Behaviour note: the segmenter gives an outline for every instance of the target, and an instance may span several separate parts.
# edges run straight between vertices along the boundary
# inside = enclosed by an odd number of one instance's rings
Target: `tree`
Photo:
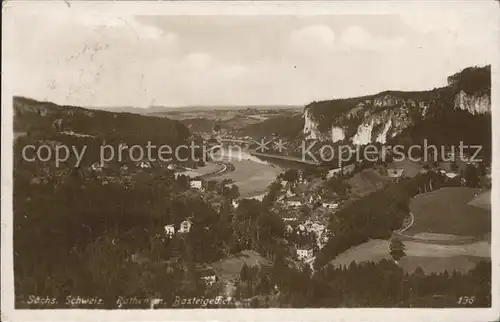
[[[467,186],[470,187],[474,188],[478,186],[479,184],[479,174],[477,169],[474,165],[470,164],[468,164],[465,170],[464,176],[466,181]]]
[[[240,272],[240,279],[242,282],[246,282],[249,278],[249,269],[245,262]]]
[[[298,180],[299,174],[299,173],[297,169],[291,168],[293,169],[287,169],[283,175],[283,179],[289,182],[295,182]]]
[[[229,198],[230,200],[234,200],[238,198],[240,195],[239,189],[237,185],[232,185],[229,192]]]
[[[389,249],[391,255],[393,259],[396,263],[403,257],[406,256],[405,249],[405,247],[401,240],[396,238],[393,238],[390,243]]]

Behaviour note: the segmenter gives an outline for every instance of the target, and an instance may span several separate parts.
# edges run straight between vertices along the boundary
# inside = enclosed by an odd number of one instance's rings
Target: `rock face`
[[[322,135],[318,128],[318,123],[311,114],[309,110],[306,109],[304,112],[304,119],[305,119],[303,132],[306,134],[306,139],[316,140],[320,139]]]
[[[341,141],[345,139],[345,133],[343,128],[335,126],[332,126],[331,132],[332,142],[337,142]]]
[[[383,96],[366,99],[354,105],[354,107],[346,112],[335,116],[331,121],[331,124],[328,131],[322,131],[320,122],[315,114],[306,108],[304,114],[304,127],[303,131],[307,139],[320,140],[327,140],[331,139],[333,143],[347,140],[357,145],[362,145],[374,142],[385,143],[388,137],[393,137],[399,133],[413,122],[415,117],[417,118],[425,116],[429,107],[429,102],[422,101],[418,102],[411,99],[404,99],[391,95],[383,95]]]
[[[356,133],[352,138],[352,142],[357,145],[364,145],[369,143],[373,140],[371,140],[374,124],[374,120],[373,117],[369,123],[363,123],[359,125]]]
[[[458,94],[455,95],[454,108],[456,109],[465,110],[472,114],[486,114],[490,112],[491,107],[491,103],[490,96],[484,93],[480,95],[473,95],[465,93],[462,89]]]
[[[491,110],[490,90],[491,86],[490,80],[491,74],[489,66],[480,68],[475,67],[466,69],[448,78],[448,86],[428,91],[412,92],[389,91],[369,96],[318,102],[314,102],[304,107],[304,125],[303,132],[307,139],[337,142],[351,143],[357,145],[363,145],[376,142],[383,144],[395,137],[407,128],[415,125],[422,121],[434,118],[438,115],[442,115],[456,111],[465,111],[473,115],[480,115],[489,114]]]

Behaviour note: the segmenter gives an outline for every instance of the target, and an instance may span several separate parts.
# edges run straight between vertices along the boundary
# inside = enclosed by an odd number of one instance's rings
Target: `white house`
[[[142,161],[137,165],[142,169],[147,169],[151,168],[151,166],[150,162],[146,161]]]
[[[298,248],[297,249],[297,256],[299,260],[307,260],[312,258],[314,254],[313,253],[313,248],[310,246],[306,246]]]
[[[201,191],[202,187],[202,180],[191,180],[190,182],[190,186],[191,188],[200,189]]]
[[[323,208],[332,209],[334,209],[338,208],[338,203],[332,202],[323,202],[322,205]]]
[[[287,206],[294,207],[298,207],[302,205],[302,203],[299,197],[297,196],[293,196],[295,197],[289,198],[286,202]]]
[[[285,229],[287,234],[291,234],[293,231],[293,229],[291,225],[287,225]]]
[[[178,232],[181,233],[188,233],[190,230],[192,226],[192,222],[188,219],[189,220],[185,220],[180,223],[180,227]]]
[[[208,286],[210,286],[214,284],[217,280],[217,276],[213,268],[205,268],[199,271],[200,277],[205,283]]]
[[[389,177],[394,178],[400,178],[403,174],[404,173],[404,169],[394,168],[388,168],[387,171]]]
[[[101,172],[102,170],[102,166],[98,163],[100,162],[96,162],[92,164],[90,168],[91,168],[92,171]]]
[[[174,225],[165,225],[164,230],[165,230],[165,234],[170,237],[172,237],[175,233],[175,229]]]
[[[326,227],[325,226],[325,225],[315,222],[311,225],[310,229],[318,236],[322,234]]]

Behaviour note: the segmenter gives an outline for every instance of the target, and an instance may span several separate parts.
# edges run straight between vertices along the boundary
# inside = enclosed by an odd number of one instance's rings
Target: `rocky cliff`
[[[308,139],[319,140],[343,141],[358,145],[362,145],[375,142],[384,143],[397,136],[406,129],[432,118],[449,116],[455,112],[462,111],[472,115],[489,115],[491,110],[491,75],[490,66],[480,68],[476,67],[469,68],[449,77],[447,86],[427,91],[413,92],[388,91],[373,95],[361,97],[318,102],[314,102],[306,106],[304,110],[304,125],[303,132]]]

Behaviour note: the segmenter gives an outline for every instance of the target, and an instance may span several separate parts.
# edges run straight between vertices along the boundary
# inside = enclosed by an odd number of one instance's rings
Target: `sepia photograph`
[[[493,105],[498,104],[499,7],[498,1],[426,2],[420,1],[272,2],[227,2],[11,1],[3,4],[2,74],[2,321],[88,319],[104,316],[114,320],[140,320],[154,315],[164,320],[248,320],[341,319],[439,319],[445,321],[500,319],[498,274],[498,219],[492,206],[499,135],[492,117]]]

